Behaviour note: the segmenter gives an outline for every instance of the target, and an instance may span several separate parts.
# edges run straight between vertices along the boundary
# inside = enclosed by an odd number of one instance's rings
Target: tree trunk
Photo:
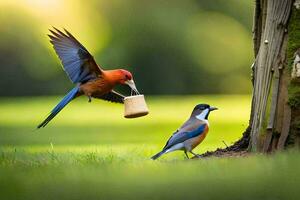
[[[232,145],[223,149],[220,148],[212,152],[207,152],[201,155],[205,157],[212,156],[226,156],[237,155],[242,156],[246,154],[249,150],[255,152],[268,152],[285,149],[290,146],[300,146],[300,0],[255,0],[255,7],[253,31],[253,37],[255,60],[252,66],[252,74],[253,92],[250,119],[248,128],[244,132],[243,137]]]
[[[300,0],[256,0],[256,5],[254,18],[253,37],[255,57],[255,61],[252,67],[253,73],[252,82],[253,80],[253,92],[251,113],[250,120],[250,131],[247,137],[250,137],[249,149],[253,151],[266,152],[283,149],[289,145],[300,145],[300,4]]]

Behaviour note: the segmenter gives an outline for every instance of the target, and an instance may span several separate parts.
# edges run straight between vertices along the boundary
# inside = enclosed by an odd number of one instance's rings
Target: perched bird
[[[153,156],[151,159],[155,160],[164,154],[177,150],[183,150],[187,158],[189,158],[187,152],[191,152],[194,156],[199,157],[199,155],[195,154],[192,150],[201,143],[206,136],[208,132],[209,128],[208,117],[211,111],[218,109],[207,104],[200,104],[196,105],[191,114],[190,118],[171,136],[164,147],[162,151]]]
[[[70,33],[64,29],[65,33],[53,27],[54,30],[49,30],[53,35],[49,34],[50,40],[56,52],[62,63],[64,71],[65,71],[72,82],[77,85],[58,103],[58,104],[50,113],[48,116],[37,128],[45,127],[67,104],[77,97],[84,95],[88,97],[90,103],[92,97],[123,104],[124,96],[114,91],[113,89],[117,84],[127,85],[136,93],[138,93],[132,75],[129,71],[122,69],[108,70],[104,70],[98,65],[96,63],[93,57],[83,45]]]

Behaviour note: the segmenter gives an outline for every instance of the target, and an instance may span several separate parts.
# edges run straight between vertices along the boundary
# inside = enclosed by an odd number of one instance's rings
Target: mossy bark
[[[288,102],[291,108],[291,120],[290,131],[287,140],[286,145],[291,146],[300,146],[300,78],[298,71],[298,76],[295,70],[299,70],[300,64],[300,59],[299,61],[300,55],[300,1],[296,1],[292,10],[289,27],[289,36],[287,52],[288,58],[289,69],[292,74],[290,84],[288,90]]]
[[[253,67],[253,87],[254,85],[250,123],[251,127],[249,149],[253,151],[267,152],[285,148],[288,145],[300,145],[300,77],[291,76],[295,67],[298,61],[294,61],[298,51],[300,59],[300,10],[298,7],[299,0],[294,1],[292,0],[256,0],[253,34],[254,50],[256,58]]]

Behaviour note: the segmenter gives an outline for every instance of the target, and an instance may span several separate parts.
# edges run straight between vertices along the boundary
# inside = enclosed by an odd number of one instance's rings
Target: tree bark
[[[251,67],[252,69],[252,77],[253,91],[250,118],[248,127],[243,134],[243,137],[232,145],[223,149],[220,148],[212,152],[207,152],[201,155],[205,157],[212,156],[242,156],[247,155],[248,151],[259,152],[271,152],[277,150],[283,150],[290,146],[296,146],[300,147],[300,0],[256,0],[255,4],[253,32],[253,41],[255,60]]]
[[[256,0],[253,31],[253,41],[254,45],[255,61],[252,67],[253,94],[252,99],[252,105],[250,119],[249,149],[253,151],[266,152],[273,151],[277,149],[283,149],[288,145],[299,145],[300,137],[300,68],[300,33],[300,8],[299,0]]]

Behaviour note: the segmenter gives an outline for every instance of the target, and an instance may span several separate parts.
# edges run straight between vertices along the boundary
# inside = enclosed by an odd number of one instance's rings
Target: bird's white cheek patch
[[[197,115],[196,118],[200,120],[205,120],[205,118],[209,112],[209,111],[208,107],[207,109],[203,110],[201,114]]]

